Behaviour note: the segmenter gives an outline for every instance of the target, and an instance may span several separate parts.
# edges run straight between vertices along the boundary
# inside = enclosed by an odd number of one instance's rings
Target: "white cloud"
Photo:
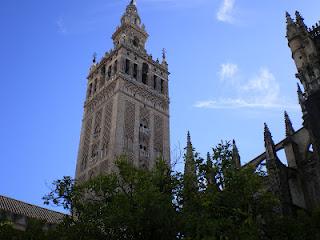
[[[67,33],[67,29],[65,25],[64,20],[61,18],[60,18],[56,21],[56,25],[58,29],[58,32],[62,34],[66,34]]]
[[[211,1],[209,0],[141,0],[137,1],[138,6],[139,4],[140,3],[152,3],[165,4],[166,7],[194,7]]]
[[[261,68],[259,72],[253,77],[243,84],[239,83],[237,84],[233,84],[233,92],[239,96],[235,98],[225,97],[219,98],[216,100],[210,100],[198,101],[194,106],[198,108],[213,108],[217,109],[244,108],[251,108],[274,109],[299,109],[299,105],[290,103],[280,96],[280,87],[275,77],[268,68]]]
[[[219,72],[220,79],[222,80],[229,79],[233,79],[235,77],[239,70],[237,65],[235,64],[229,63],[225,63],[227,64],[221,64],[221,68]]]
[[[234,20],[232,15],[234,10],[234,8],[235,0],[223,0],[223,1],[217,13],[217,19],[220,21],[224,22],[233,23]]]

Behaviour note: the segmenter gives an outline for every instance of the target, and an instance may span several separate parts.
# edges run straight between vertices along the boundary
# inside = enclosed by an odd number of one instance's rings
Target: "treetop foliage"
[[[190,142],[186,148],[185,163],[193,165],[185,166],[185,173],[175,172],[160,158],[152,170],[138,168],[128,162],[125,156],[120,157],[116,163],[118,172],[94,178],[84,183],[76,183],[71,177],[66,177],[53,183],[53,190],[44,197],[45,204],[53,203],[70,211],[62,223],[55,228],[45,233],[34,227],[24,233],[16,233],[10,224],[0,221],[0,239],[11,239],[18,234],[26,234],[24,238],[14,239],[38,239],[31,236],[33,234],[40,235],[41,239],[76,240],[103,240],[108,239],[131,240],[164,240],[183,239],[187,240],[272,239],[320,239],[320,211],[316,211],[310,214],[302,211],[293,216],[281,216],[274,210],[279,202],[264,186],[265,173],[249,167],[238,169],[234,161],[230,142],[222,142],[212,149],[205,160],[196,153],[191,143],[191,138],[188,137]]]

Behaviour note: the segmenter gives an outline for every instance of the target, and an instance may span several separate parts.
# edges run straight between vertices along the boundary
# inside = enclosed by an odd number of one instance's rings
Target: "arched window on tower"
[[[158,76],[154,75],[153,82],[153,87],[156,91],[157,89],[157,77]]]
[[[136,64],[134,64],[133,73],[133,78],[136,79],[137,79],[138,71],[138,65]]]
[[[108,72],[107,75],[109,79],[111,76],[112,68],[111,64],[108,68]]]
[[[164,81],[165,80],[161,79],[161,93],[164,94]]]
[[[99,83],[99,88],[103,87],[105,81],[106,71],[106,67],[104,66],[103,65],[100,71],[101,75],[101,77]]]
[[[126,74],[130,74],[130,60],[128,59],[126,59],[125,64],[125,72]]]

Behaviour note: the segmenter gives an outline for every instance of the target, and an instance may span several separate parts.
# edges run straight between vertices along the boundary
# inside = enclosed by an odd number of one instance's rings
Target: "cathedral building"
[[[87,92],[85,102],[76,171],[76,179],[81,182],[101,174],[109,173],[115,170],[115,162],[118,156],[125,155],[136,166],[148,169],[152,168],[159,157],[170,163],[169,118],[168,67],[165,50],[163,50],[161,61],[153,59],[152,55],[148,54],[145,47],[148,36],[145,26],[141,21],[135,1],[131,0],[122,17],[120,25],[112,35],[113,49],[105,54],[103,58],[98,62],[95,57],[89,72],[87,84]]]
[[[304,20],[299,12],[295,12],[296,20],[292,19],[288,12],[286,15],[288,45],[291,50],[293,59],[297,68],[297,72],[296,76],[303,86],[304,92],[298,83],[298,97],[302,112],[303,120],[303,127],[296,131],[294,129],[287,113],[285,113],[285,120],[286,136],[283,140],[276,144],[274,143],[268,126],[265,124],[264,134],[265,146],[266,151],[246,165],[257,166],[262,163],[266,165],[270,190],[279,197],[281,204],[281,211],[284,213],[291,213],[295,208],[310,209],[320,206],[320,27],[318,23],[309,28],[305,25]],[[284,149],[286,155],[287,165],[283,164],[277,156],[277,152]]]

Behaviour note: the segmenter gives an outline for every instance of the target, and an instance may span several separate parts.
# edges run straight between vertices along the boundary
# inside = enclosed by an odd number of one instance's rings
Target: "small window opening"
[[[104,78],[106,71],[106,67],[104,65],[101,69],[101,74]]]
[[[133,74],[133,78],[137,79],[138,69],[138,68],[137,64],[134,64]]]
[[[93,93],[95,93],[97,89],[97,80],[96,78],[94,82]]]
[[[158,76],[154,75],[153,82],[153,88],[156,89],[157,89],[157,77]]]
[[[130,60],[128,59],[126,59],[125,66],[125,73],[128,74],[129,74],[130,68]]]
[[[164,81],[165,80],[161,79],[161,93],[164,93]]]
[[[143,62],[142,71],[142,82],[145,84],[147,84],[147,80],[149,68],[148,64],[144,63]]]
[[[108,75],[108,78],[112,77],[111,76],[111,66],[109,66],[108,70],[108,74],[107,72]]]

